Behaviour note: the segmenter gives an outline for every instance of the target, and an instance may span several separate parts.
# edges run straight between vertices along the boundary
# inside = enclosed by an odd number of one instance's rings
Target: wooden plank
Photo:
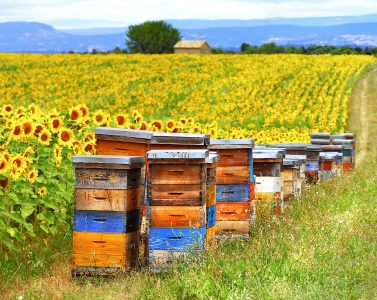
[[[97,140],[96,145],[96,153],[100,155],[110,155],[133,156],[139,156],[146,157],[146,154],[150,147],[146,144],[144,144],[129,142],[114,141],[104,140]]]
[[[283,169],[282,176],[283,181],[292,181],[296,180],[299,176],[299,170],[290,168],[288,169]]]
[[[201,171],[202,169],[200,165],[191,165],[179,164],[175,165],[151,164],[150,167],[150,179],[151,185],[158,184],[200,184],[202,180],[202,176]]]
[[[216,202],[250,202],[251,198],[250,189],[250,184],[236,184],[222,185],[218,184],[217,186],[216,184]]]
[[[216,213],[216,220],[219,221],[225,221],[223,220],[232,221],[236,221],[249,220],[251,217],[251,208],[250,203],[244,203],[237,202],[233,203],[217,203],[216,208],[217,212]]]
[[[187,227],[197,228],[205,226],[206,222],[206,210],[205,206],[150,206],[150,227],[157,228],[189,228]]]
[[[139,229],[140,216],[140,212],[138,209],[133,211],[128,212],[108,211],[100,211],[78,210],[74,210],[74,223],[73,227],[74,231],[83,232],[92,232],[115,233],[120,233],[133,232]]]
[[[217,166],[209,168],[207,163],[207,174],[206,181],[207,187],[211,186],[216,184],[216,180]]]
[[[230,166],[248,166],[249,164],[249,149],[225,149],[223,150],[217,150],[217,151],[220,156],[220,158],[218,164],[219,167]]]
[[[211,249],[215,249],[217,247],[216,230],[216,225],[213,226],[207,229],[206,234],[206,248],[207,250]]]
[[[209,228],[215,226],[216,222],[216,205],[213,205],[206,208],[206,224],[207,228]]]
[[[250,177],[249,171],[249,167],[247,166],[229,166],[225,167],[217,167],[217,173],[216,184],[245,184],[249,183]]]
[[[217,221],[216,226],[216,235],[224,235],[243,234],[250,234],[250,228],[251,224],[249,220],[243,221],[230,221],[220,220],[222,221]]]
[[[85,232],[73,232],[73,264],[76,266],[110,267],[118,267],[122,268],[134,266],[137,262],[139,243],[139,232],[124,234],[112,234]]]
[[[142,200],[142,188],[138,188],[123,190],[92,189],[82,189],[78,188],[80,189],[75,189],[74,200],[75,210],[88,210],[111,211],[131,211],[139,208]]]
[[[262,176],[275,177],[280,176],[280,174],[282,170],[281,164],[280,163],[260,162],[256,162],[254,159],[253,166],[253,175],[261,177]]]
[[[205,226],[201,228],[150,228],[149,241],[149,250],[173,250],[202,249],[205,244],[206,228]]]
[[[185,260],[189,254],[189,252],[187,251],[183,251],[155,250],[151,250],[149,254],[149,260],[151,265],[155,268],[160,268],[164,269],[170,267],[176,263],[181,262]]]
[[[122,189],[136,188],[140,186],[141,180],[141,169],[133,169],[125,171],[124,170],[104,169],[76,169],[75,186],[77,188],[109,189],[113,190],[118,189],[124,190]]]
[[[281,186],[281,177],[256,177],[255,187],[255,191],[256,193],[265,192],[281,192],[282,187]]]
[[[212,206],[216,204],[216,185],[212,185],[212,186],[206,188],[206,205],[207,207]]]
[[[198,206],[203,205],[205,200],[204,193],[201,189],[201,184],[152,184],[150,188],[150,205],[155,206],[169,206],[173,205],[178,206]]]

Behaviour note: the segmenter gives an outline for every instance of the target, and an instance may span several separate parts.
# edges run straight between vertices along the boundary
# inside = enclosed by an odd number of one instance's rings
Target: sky
[[[15,21],[35,21],[49,24],[60,29],[65,29],[126,26],[150,20],[173,19],[260,19],[281,17],[286,18],[357,15],[373,14],[377,12],[377,0],[272,0],[268,1],[256,0],[0,0],[0,22]]]

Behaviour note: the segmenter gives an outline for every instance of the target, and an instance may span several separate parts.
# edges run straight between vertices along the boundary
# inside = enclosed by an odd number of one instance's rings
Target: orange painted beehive
[[[141,170],[144,165],[144,157],[104,156],[76,156],[72,159],[75,170],[74,220],[73,231],[73,275],[96,275],[111,274],[128,270],[135,267],[138,263],[139,243],[140,203],[142,199],[141,186]]]

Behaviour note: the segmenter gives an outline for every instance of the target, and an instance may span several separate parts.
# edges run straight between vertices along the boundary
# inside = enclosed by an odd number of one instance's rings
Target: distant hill
[[[184,39],[206,39],[212,47],[220,47],[226,49],[238,50],[241,44],[245,42],[254,45],[259,45],[269,42],[274,42],[280,45],[293,45],[298,46],[321,45],[377,46],[377,14],[363,17],[355,17],[363,20],[376,19],[373,23],[355,23],[325,26],[309,26],[286,24],[274,24],[270,25],[217,27],[221,22],[225,25],[250,21],[231,20],[226,21],[207,21],[211,24],[204,23],[186,23],[192,21],[184,20],[175,22],[184,22],[180,25],[193,25],[197,28],[184,28],[178,26]],[[39,53],[52,53],[74,51],[86,52],[95,49],[103,51],[111,50],[116,47],[125,48],[126,28],[103,28],[62,31],[45,24],[33,22],[9,22],[0,24],[0,52]],[[306,23],[318,22],[317,18],[310,18]],[[302,22],[307,19],[284,19],[293,21]],[[212,24],[215,27],[199,28],[198,27]],[[335,18],[329,18],[329,22],[335,22]],[[282,19],[278,19],[273,21],[279,23]],[[339,17],[338,21],[341,21],[343,17]]]
[[[94,49],[107,50],[111,50],[118,46],[124,48],[125,34],[113,34],[89,36],[84,36],[72,35],[55,29],[51,26],[45,24],[34,22],[9,22],[5,23],[0,23],[0,52],[43,53],[52,53],[68,51],[72,50],[85,52]]]

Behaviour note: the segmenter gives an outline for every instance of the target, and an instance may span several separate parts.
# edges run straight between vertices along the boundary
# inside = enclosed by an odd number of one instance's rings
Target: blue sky
[[[256,0],[0,0],[0,22],[11,21],[37,21],[47,23],[59,28],[80,28],[125,26],[147,20],[168,19],[256,19],[282,17],[306,17],[352,15],[360,15],[377,13],[377,0],[293,0],[272,0],[268,1]]]

